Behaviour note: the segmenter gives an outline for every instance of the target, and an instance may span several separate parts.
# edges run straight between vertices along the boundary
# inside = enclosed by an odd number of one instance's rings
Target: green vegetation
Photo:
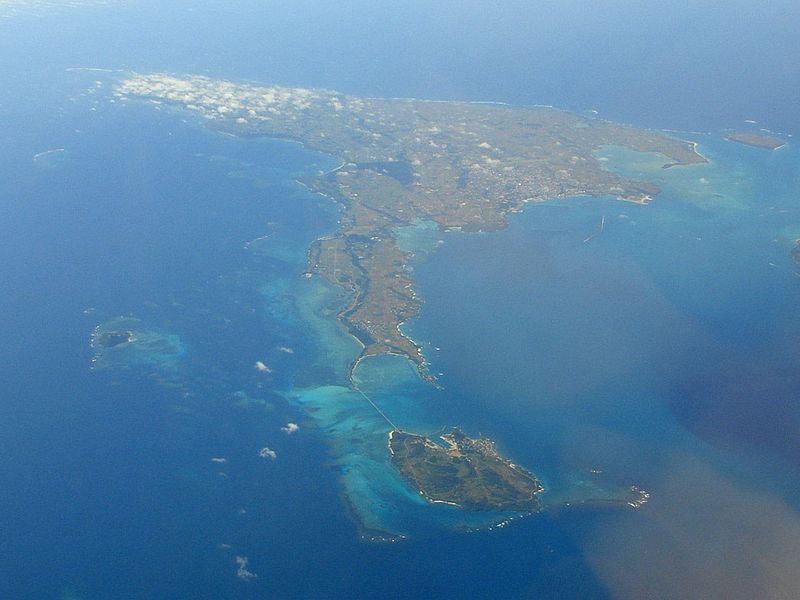
[[[784,140],[776,137],[761,134],[738,132],[726,134],[725,139],[739,143],[755,147],[772,150],[778,149],[786,144]]]
[[[135,341],[135,334],[131,331],[105,331],[98,335],[96,342],[103,347],[113,347],[130,342]]]
[[[292,139],[341,159],[343,164],[332,172],[305,182],[310,188],[337,201],[343,210],[338,233],[317,241],[309,253],[308,275],[318,274],[351,292],[351,302],[338,315],[364,346],[360,357],[390,353],[404,355],[416,363],[423,377],[430,380],[421,348],[401,332],[400,325],[419,311],[408,261],[410,255],[397,246],[394,230],[419,221],[433,221],[443,230],[483,231],[503,229],[508,213],[519,212],[526,203],[575,196],[615,197],[628,202],[645,203],[660,190],[652,183],[624,178],[603,168],[592,152],[608,144],[664,155],[665,167],[706,162],[691,142],[550,108],[403,99],[359,98],[327,90],[255,86],[197,77],[181,78],[160,74],[134,76],[117,86],[116,94],[123,98],[136,97],[177,104],[203,115],[213,127],[239,135],[260,135]]]
[[[482,437],[477,439],[469,438],[460,428],[454,428],[451,433],[440,437],[449,447],[444,447],[425,437],[397,430],[392,431],[389,435],[389,446],[393,463],[403,476],[430,502],[450,504],[470,511],[497,511],[534,512],[541,509],[541,503],[537,496],[544,488],[535,476],[499,455],[492,440]]]

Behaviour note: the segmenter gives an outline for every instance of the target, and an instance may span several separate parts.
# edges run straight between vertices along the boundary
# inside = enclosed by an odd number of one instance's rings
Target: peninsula
[[[537,496],[544,488],[534,475],[500,455],[490,439],[482,437],[476,439],[470,438],[459,428],[454,428],[451,432],[440,436],[446,447],[422,436],[405,432],[396,429],[389,433],[389,446],[392,462],[409,483],[419,491],[429,502],[453,505],[471,511],[491,511],[536,512],[541,509],[541,503]]]
[[[775,150],[786,145],[786,141],[780,138],[768,135],[742,132],[733,132],[725,135],[725,139],[742,144],[759,148],[771,150]]]
[[[610,197],[643,205],[660,191],[653,183],[625,178],[604,169],[592,153],[603,146],[614,145],[663,155],[665,167],[706,163],[693,144],[651,131],[578,116],[561,110],[482,103],[356,97],[332,91],[243,84],[197,76],[176,77],[164,74],[134,75],[118,83],[114,92],[121,100],[136,99],[175,105],[201,114],[212,127],[232,134],[289,138],[341,159],[342,165],[334,171],[302,182],[311,189],[334,199],[342,208],[338,231],[315,242],[309,252],[307,276],[316,274],[349,291],[350,300],[338,316],[363,346],[361,357],[390,353],[406,356],[416,364],[422,376],[431,382],[422,349],[402,332],[401,324],[418,313],[421,304],[413,289],[410,254],[399,247],[395,232],[400,227],[421,222],[435,222],[441,230],[488,231],[505,228],[507,214],[520,211],[526,203],[577,196]]]

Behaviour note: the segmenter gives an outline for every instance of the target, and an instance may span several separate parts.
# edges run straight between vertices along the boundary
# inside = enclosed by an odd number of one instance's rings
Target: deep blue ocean
[[[504,2],[491,8],[479,2],[249,2],[209,4],[129,2],[55,8],[31,1],[19,14],[0,13],[0,312],[4,316],[0,354],[0,599],[211,598],[787,598],[796,597],[800,550],[800,310],[800,272],[789,254],[800,232],[800,151],[794,141],[774,153],[724,142],[720,130],[742,127],[797,134],[800,81],[796,37],[800,9],[793,3],[696,2],[691,8],[622,1],[614,4]],[[399,358],[369,359],[357,373],[357,381],[401,426],[430,433],[452,424],[495,438],[501,450],[544,479],[546,511],[499,528],[450,510],[426,507],[386,468],[385,425],[348,387],[343,374],[356,349],[333,317],[341,296],[322,282],[302,278],[308,244],[336,228],[337,208],[294,182],[337,165],[336,159],[283,141],[224,137],[178,109],[115,101],[110,90],[120,71],[194,73],[242,81],[331,88],[358,95],[548,104],[643,126],[683,131],[711,161],[708,165],[664,170],[656,157],[609,148],[597,154],[611,170],[656,181],[664,190],[648,207],[585,197],[530,206],[501,233],[462,235],[419,227],[401,235],[418,253],[415,275],[424,310],[405,330],[424,347],[445,389],[427,387]],[[651,492],[651,501],[638,511],[586,501],[613,499],[633,485]],[[134,345],[103,349],[96,336],[123,328],[137,334]]]

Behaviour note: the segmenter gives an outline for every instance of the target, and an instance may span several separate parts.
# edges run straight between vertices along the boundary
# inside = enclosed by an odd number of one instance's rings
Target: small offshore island
[[[307,277],[317,274],[349,292],[350,300],[338,315],[364,347],[357,360],[372,355],[397,354],[413,360],[423,378],[433,383],[421,348],[401,331],[401,324],[419,313],[420,302],[413,289],[411,254],[400,247],[396,235],[397,228],[432,221],[443,231],[490,231],[505,228],[508,214],[521,211],[526,203],[578,196],[608,197],[643,204],[660,191],[654,183],[629,179],[604,169],[593,153],[604,146],[613,145],[664,155],[664,167],[705,163],[694,144],[651,131],[578,116],[565,111],[543,107],[521,107],[484,103],[355,97],[328,90],[256,86],[195,76],[179,77],[163,74],[129,76],[115,87],[115,95],[122,100],[134,98],[179,106],[199,113],[216,129],[236,135],[288,138],[341,159],[340,168],[302,182],[311,189],[336,201],[342,208],[338,231],[315,242],[309,252]]]
[[[793,259],[796,264],[800,265],[800,239],[794,240],[794,245],[791,252]]]
[[[733,132],[725,135],[725,139],[731,141],[754,147],[771,150],[776,150],[786,145],[787,142],[783,139],[768,135],[742,132]]]
[[[136,341],[136,337],[133,331],[105,331],[96,335],[94,341],[102,347],[111,348]]]
[[[430,502],[452,505],[469,511],[521,512],[538,512],[542,507],[538,494],[544,491],[544,487],[535,476],[499,454],[493,441],[482,436],[477,439],[470,438],[457,426],[448,434],[442,434],[439,438],[447,444],[447,449],[425,437],[395,429],[389,433],[389,447],[392,463],[415,489]]]

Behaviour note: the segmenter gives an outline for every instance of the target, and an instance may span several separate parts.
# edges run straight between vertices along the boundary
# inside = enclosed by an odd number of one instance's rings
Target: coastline
[[[417,486],[415,488],[418,494],[426,500],[429,504],[438,505],[436,504],[451,506],[463,510],[464,508],[461,504],[451,501],[436,499],[431,497],[422,489]],[[390,456],[390,462],[395,455],[394,451],[392,447],[393,436],[396,431],[403,431],[395,428],[388,433],[388,448]]]
[[[376,354],[403,355],[415,364],[420,377],[432,386],[438,384],[429,371],[422,346],[405,334],[400,326],[419,313],[421,299],[414,293],[412,276],[392,229],[420,217],[434,220],[443,231],[457,229],[467,232],[497,231],[506,228],[508,215],[522,210],[526,202],[571,197],[578,193],[597,198],[611,193],[626,202],[646,205],[659,190],[653,183],[622,180],[590,159],[593,151],[604,144],[618,144],[640,152],[659,152],[668,158],[664,168],[709,162],[697,150],[697,143],[603,119],[589,119],[563,108],[515,107],[503,103],[403,98],[360,98],[328,90],[242,84],[200,76],[174,76],[158,73],[131,76],[114,87],[114,96],[157,101],[200,112],[212,130],[238,136],[288,140],[337,160],[339,165],[320,174],[296,180],[299,185],[336,203],[342,210],[338,231],[316,239],[308,250],[306,276],[315,272],[351,295],[337,315],[362,348],[349,370],[349,378],[362,359]],[[395,161],[408,150],[416,154],[415,181],[406,184],[358,166],[374,162]],[[535,119],[528,135],[537,135],[541,145],[535,152],[524,139],[503,134],[515,116]],[[462,161],[454,164],[446,150],[450,143],[466,143],[471,133],[489,140],[464,147]],[[487,133],[465,130],[458,120],[474,117]],[[573,147],[561,150],[564,130],[572,132],[565,142]],[[411,132],[399,133],[403,124],[415,127]],[[375,112],[378,116],[366,122],[363,115]],[[301,116],[310,128],[296,126]],[[347,261],[335,262],[344,254]]]

